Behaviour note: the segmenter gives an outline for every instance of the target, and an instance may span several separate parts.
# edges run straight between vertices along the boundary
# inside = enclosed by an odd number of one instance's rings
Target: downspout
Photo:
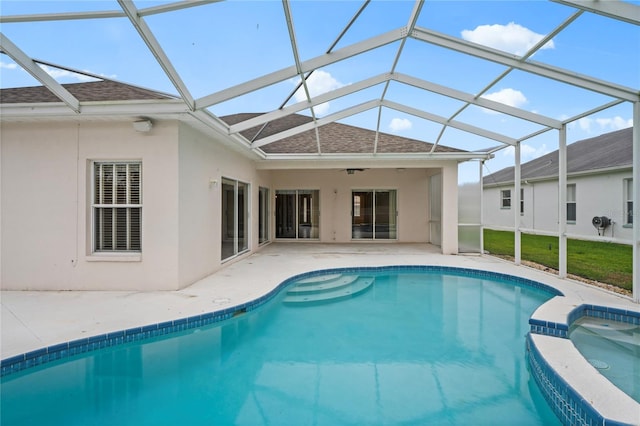
[[[566,224],[567,178],[567,161],[566,154],[567,149],[566,138],[566,124],[563,124],[560,130],[559,137],[558,179],[558,193],[559,197],[558,204],[558,214],[559,222],[558,226],[559,242],[559,267],[558,274],[560,278],[566,278],[567,274],[567,249]]]

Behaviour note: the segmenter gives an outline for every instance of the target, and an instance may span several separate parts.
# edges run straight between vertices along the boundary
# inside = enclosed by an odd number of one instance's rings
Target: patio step
[[[324,279],[308,280],[301,281],[288,291],[288,294],[292,295],[299,294],[309,294],[328,291],[328,290],[337,289],[351,284],[356,281],[359,277],[358,275],[349,275],[335,274]],[[318,276],[313,278],[319,278]]]
[[[374,277],[356,277],[356,279],[345,285],[311,292],[297,292],[291,293],[291,289],[287,294],[283,300],[284,304],[302,306],[333,302],[350,298],[363,293],[371,287],[375,279]]]

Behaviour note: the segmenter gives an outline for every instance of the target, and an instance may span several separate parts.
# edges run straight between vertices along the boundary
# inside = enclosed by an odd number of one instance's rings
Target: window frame
[[[275,202],[274,209],[275,223],[274,236],[275,240],[320,240],[320,205],[321,193],[319,189],[275,189]]]
[[[220,228],[220,258],[221,264],[249,251],[251,246],[250,235],[251,230],[250,223],[251,204],[250,206],[252,185],[250,183],[230,177],[222,176],[221,180],[222,184],[220,194],[220,211],[221,215]]]
[[[141,260],[143,241],[143,165],[141,160],[92,160],[90,164],[91,181],[90,216],[90,255],[89,260],[100,260],[104,258],[111,260],[117,259],[126,260]],[[125,166],[125,203],[118,203],[118,185],[112,185],[111,192],[111,202],[104,202],[105,187],[106,183],[101,176],[102,181],[98,181],[98,172],[102,177],[106,167],[112,166],[112,177],[117,167]],[[112,234],[111,249],[105,248],[105,241],[104,228],[98,225],[98,221],[104,218],[99,212],[108,210],[112,208]],[[115,209],[125,209],[125,243],[127,248],[117,248],[117,239],[123,237],[118,232],[117,214],[114,218]],[[135,170],[131,170],[131,166],[137,166],[137,182],[133,182],[131,177]],[[137,228],[131,213],[137,209]],[[134,184],[137,184],[137,197],[133,193]],[[137,198],[137,202],[132,202],[133,198]]]
[[[398,189],[352,189],[351,194],[351,240],[373,241],[377,240],[388,241],[398,240]],[[365,217],[369,208],[368,214],[370,221],[369,225],[370,230],[363,232],[361,230],[362,223],[357,220]],[[388,204],[380,204],[378,199],[384,200],[384,193],[388,196]],[[385,211],[388,213],[386,222],[380,219],[385,217]],[[370,200],[370,206],[367,206],[367,200]],[[384,230],[385,225],[388,228]]]
[[[503,209],[507,210],[511,209],[511,204],[512,198],[511,193],[511,189],[503,189],[505,190],[500,190],[500,208]],[[508,203],[504,202],[508,201]]]
[[[623,181],[623,227],[633,227],[633,210],[634,206],[633,193],[633,178],[624,178]]]
[[[566,185],[566,223],[571,224],[575,224],[577,221],[577,188],[575,183]],[[569,205],[573,205],[573,219],[570,219],[569,210]],[[570,200],[570,194],[573,195]],[[569,188],[573,188],[572,192]]]
[[[271,192],[269,188],[260,186],[258,190],[258,199],[259,197],[258,205],[259,213],[258,236],[258,244],[264,244],[270,242],[271,237],[270,232],[270,214],[269,214],[271,206]]]

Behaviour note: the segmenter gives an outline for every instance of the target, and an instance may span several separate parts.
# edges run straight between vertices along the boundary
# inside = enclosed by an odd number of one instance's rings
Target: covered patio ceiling
[[[406,159],[452,157],[450,152],[436,152],[441,145],[469,152],[459,159],[489,159],[494,152],[536,137],[606,109],[639,102],[640,77],[628,78],[615,72],[621,67],[640,76],[640,7],[637,2],[591,1],[520,2],[516,5],[500,2],[328,2],[221,2],[210,0],[160,2],[119,0],[87,2],[4,2],[0,46],[4,54],[31,75],[33,83],[47,86],[60,100],[60,105],[25,109],[15,105],[2,107],[3,118],[37,115],[76,117],[138,115],[153,118],[172,114],[187,118],[220,134],[260,160],[326,160],[381,159],[386,155],[377,148],[385,122],[397,120],[400,126],[415,123],[411,137],[434,145],[428,153],[405,153]],[[552,42],[576,27],[592,26],[605,21],[616,30],[613,35],[629,45],[628,56],[620,67],[612,63],[610,75],[591,76],[588,69],[574,69],[554,55],[548,63],[537,59]],[[466,21],[453,33],[443,22],[451,23],[459,10],[473,6],[515,24],[525,2],[530,12],[546,17],[536,30],[537,38],[524,51],[513,53],[464,38]],[[113,79],[171,94],[173,99],[135,104],[118,102],[82,103],[64,87],[57,75],[76,76],[76,80]],[[322,126],[335,121],[372,130],[375,137],[372,152],[365,154],[322,152]],[[545,114],[490,96],[498,87],[535,86],[536,96],[552,101],[556,107]],[[316,139],[317,152],[269,153],[269,145],[308,131]],[[277,133],[256,131],[248,132],[295,114],[307,116],[303,123]],[[130,68],[143,67],[144,73],[126,73],[114,64],[133,59]],[[117,78],[94,57],[96,52],[118,69]],[[71,47],[80,38],[86,39],[83,51]],[[329,74],[334,84],[321,84]],[[32,36],[45,33],[52,41]],[[576,51],[584,46],[561,46]],[[247,118],[237,122],[238,115],[245,113]],[[234,121],[220,119],[235,114]],[[47,47],[51,41],[57,49]]]

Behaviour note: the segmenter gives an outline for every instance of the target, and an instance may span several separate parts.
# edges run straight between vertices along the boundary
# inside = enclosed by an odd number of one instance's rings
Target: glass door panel
[[[222,221],[221,256],[223,260],[234,255],[235,251],[235,217],[236,219],[234,198],[235,196],[235,182],[226,179],[222,179],[221,192],[222,213],[221,217]]]
[[[296,190],[278,190],[276,193],[276,238],[296,238],[296,229],[295,224],[296,220],[296,216],[295,212],[296,208]]]
[[[368,191],[352,191],[352,239],[393,239],[397,238],[396,195],[396,190],[372,190]]]
[[[311,194],[307,193],[299,193],[298,196],[298,238],[311,238],[311,212],[313,201]]]
[[[354,191],[352,194],[352,239],[369,239],[373,238],[373,191]]]
[[[248,222],[248,207],[249,185],[245,183],[239,182],[231,179],[223,178],[221,188],[221,259],[224,260],[234,256],[240,252],[248,250],[249,223]]]
[[[374,239],[396,239],[396,190],[391,190],[389,191],[375,191],[375,228]]]
[[[311,217],[311,233],[310,238],[317,239],[319,238],[319,222],[320,224],[319,218],[320,214],[319,201],[319,190],[310,191],[312,196]]]
[[[259,190],[259,243],[263,243],[269,240],[269,198],[269,189],[261,187]]]
[[[304,239],[311,238],[319,238],[319,229],[318,225],[319,219],[318,197],[319,191],[315,190],[301,190],[297,192],[298,206],[298,238]]]
[[[319,238],[319,190],[276,190],[276,238],[284,238],[315,239]]]
[[[237,243],[237,252],[241,252],[248,249],[248,239],[249,235],[248,228],[248,196],[249,192],[247,183],[237,182],[237,228],[238,232]]]

